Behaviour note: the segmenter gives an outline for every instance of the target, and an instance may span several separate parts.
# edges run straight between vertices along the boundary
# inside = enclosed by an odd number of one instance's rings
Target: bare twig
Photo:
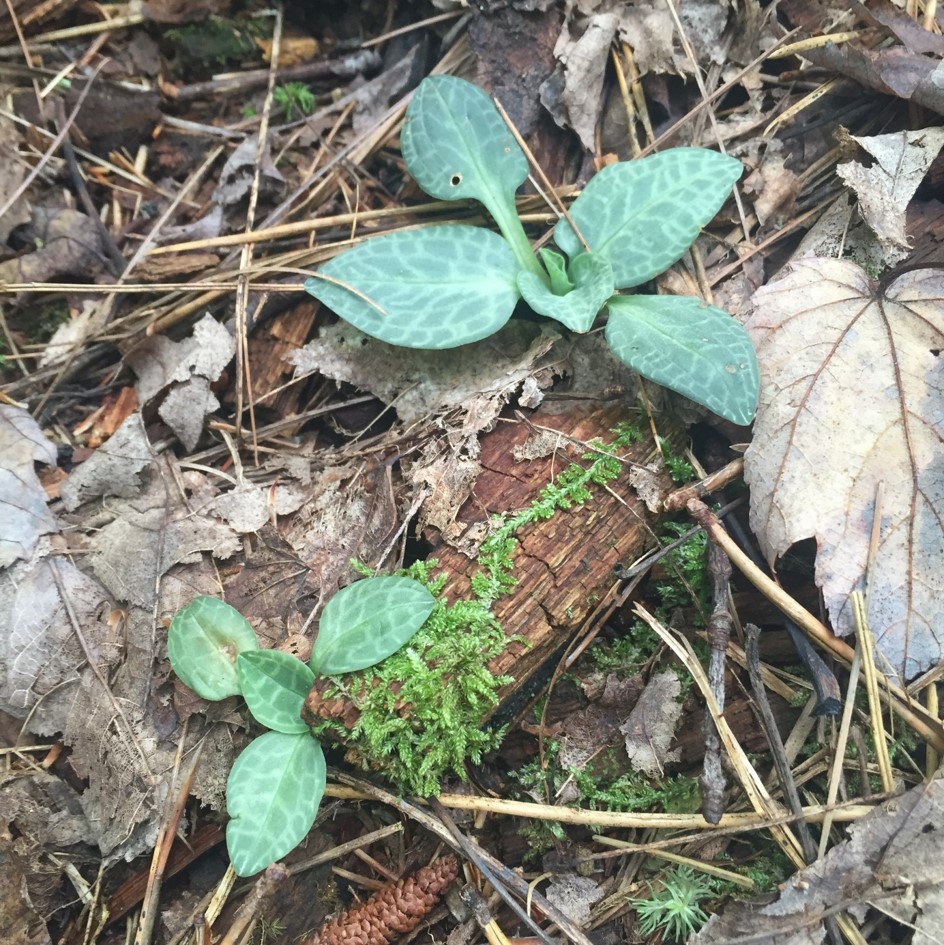
[[[729,639],[732,619],[728,609],[729,585],[732,569],[729,559],[722,549],[712,541],[708,547],[708,565],[713,581],[713,610],[708,622],[708,636],[710,648],[708,679],[720,712],[725,710],[725,657]],[[717,729],[710,713],[706,713],[704,720],[705,752],[701,779],[702,814],[709,823],[717,824],[723,815],[725,780],[721,757],[721,743]]]
[[[847,665],[851,665],[854,650],[847,644],[838,638],[820,621],[795,600],[749,559],[728,534],[715,514],[703,504],[696,518],[723,547],[734,565],[782,612],[797,623],[806,634]],[[882,674],[878,682],[890,694],[892,708],[903,719],[925,740],[937,750],[944,751],[944,725],[898,686]]]
[[[763,722],[767,739],[784,793],[787,804],[792,813],[797,814],[803,809],[787,760],[783,744],[776,721],[769,703],[760,671],[759,642],[760,628],[748,622],[745,626],[747,637],[747,666],[755,701]],[[817,852],[807,824],[801,820],[797,821],[797,830],[807,863],[816,860]]]
[[[552,939],[548,935],[531,917],[508,891],[504,884],[497,880],[493,872],[478,854],[474,844],[462,834],[447,811],[437,799],[431,798],[430,806],[450,832],[463,852],[475,865],[492,887],[519,918],[523,922],[547,945],[553,945]]]
[[[593,945],[565,914],[540,894],[531,890],[526,880],[516,872],[509,869],[471,839],[466,838],[467,842],[486,865],[509,887],[522,899],[530,898],[533,903],[570,938],[574,945]],[[370,783],[341,772],[330,770],[330,774],[334,779],[351,786],[371,798],[394,808],[412,819],[453,848],[462,849],[453,835],[443,822],[410,802],[402,799]]]

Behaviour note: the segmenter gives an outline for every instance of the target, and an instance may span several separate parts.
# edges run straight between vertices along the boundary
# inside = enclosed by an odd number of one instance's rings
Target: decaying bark
[[[652,460],[653,440],[648,439],[622,451],[623,474],[607,487],[591,485],[592,500],[554,513],[549,519],[526,526],[518,534],[519,545],[512,557],[517,585],[512,593],[494,602],[494,614],[508,636],[525,637],[529,646],[514,642],[488,665],[494,675],[511,675],[515,680],[500,693],[502,702],[520,689],[554,652],[562,647],[615,587],[614,565],[638,558],[651,544],[651,529],[656,519],[629,484],[630,470]],[[483,469],[457,519],[468,530],[480,529],[494,514],[515,512],[530,505],[548,483],[573,462],[589,463],[580,459],[592,439],[612,442],[614,425],[637,418],[626,408],[612,406],[588,412],[583,408],[554,413],[540,408],[525,421],[502,421],[482,439],[479,460]],[[445,593],[450,601],[470,596],[470,579],[482,567],[473,559],[445,543],[437,532],[426,535],[434,549],[428,557],[438,559],[438,571],[449,575]],[[311,720],[331,718],[352,727],[359,712],[346,698],[324,699],[322,693],[332,684],[317,679],[306,703],[305,717]],[[559,431],[552,454],[541,458],[515,460],[515,451],[542,430]]]

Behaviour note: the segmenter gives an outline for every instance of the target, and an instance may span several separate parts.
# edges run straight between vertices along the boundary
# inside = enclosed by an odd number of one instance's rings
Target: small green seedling
[[[314,110],[316,97],[309,87],[301,82],[291,82],[276,87],[273,92],[273,102],[283,113],[287,120],[293,119],[297,112],[298,118],[303,118]]]
[[[308,665],[288,653],[261,649],[250,625],[237,610],[215,598],[199,597],[175,616],[168,634],[168,655],[178,676],[199,695],[213,702],[240,693],[256,721],[271,730],[253,740],[235,761],[227,782],[227,846],[234,871],[240,876],[251,876],[291,851],[311,829],[325,789],[326,769],[322,748],[300,715],[315,675],[347,673],[375,665],[400,648],[419,630],[435,606],[435,597],[419,582],[407,577],[382,576],[359,581],[339,591],[325,607]]]
[[[639,160],[608,165],[593,178],[554,229],[555,250],[543,247],[536,257],[516,211],[515,192],[528,176],[528,161],[491,100],[480,88],[452,76],[433,76],[421,82],[408,109],[400,141],[408,171],[428,194],[442,200],[475,199],[484,205],[502,233],[467,225],[438,225],[377,236],[335,257],[304,283],[306,290],[362,331],[390,344],[427,349],[445,349],[477,341],[500,330],[522,298],[533,311],[558,321],[575,332],[589,332],[601,310],[607,311],[606,338],[615,356],[641,374],[675,390],[738,424],[750,423],[757,405],[759,376],[754,349],[744,329],[724,311],[693,298],[618,293],[647,282],[679,259],[723,204],[743,169],[739,161],[709,150],[679,147]]]
[[[662,881],[662,888],[652,894],[651,899],[631,900],[639,919],[639,930],[646,935],[651,935],[661,928],[667,941],[684,942],[707,921],[708,917],[700,905],[702,900],[713,893],[713,887],[702,878],[695,875],[691,867],[681,866],[672,870]]]

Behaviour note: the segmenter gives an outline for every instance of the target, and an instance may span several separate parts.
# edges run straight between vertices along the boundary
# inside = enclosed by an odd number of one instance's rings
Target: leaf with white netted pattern
[[[607,341],[617,358],[644,376],[705,406],[717,414],[739,424],[750,424],[757,404],[759,380],[757,361],[752,344],[743,327],[728,314],[693,297],[630,295],[615,297],[608,302]]]
[[[342,589],[327,604],[321,616],[318,632],[310,660],[310,666],[315,673],[326,675],[351,672],[375,665],[397,650],[417,632],[434,608],[435,600],[430,592],[419,582],[406,577],[392,576],[379,576],[358,581]]]
[[[237,758],[227,782],[227,808],[230,818],[226,831],[227,847],[234,871],[240,876],[251,876],[287,854],[303,839],[313,825],[326,783],[326,764],[320,744],[309,734],[287,734],[279,732],[268,732],[254,740]]]
[[[691,148],[676,148],[634,161],[616,163],[603,168],[588,184],[570,209],[570,215],[592,253],[602,255],[612,264],[616,288],[628,288],[645,282],[664,271],[680,258],[722,206],[743,169],[737,160],[710,150]],[[567,218],[561,218],[555,228],[555,243],[572,258],[585,250]]]
[[[509,320],[519,296],[515,278],[519,268],[507,243],[492,231],[464,225],[446,225],[399,232],[376,237],[345,252],[321,267],[318,275],[307,280],[304,288],[352,325],[370,335],[391,344],[422,349],[450,348],[476,341],[494,333]]]

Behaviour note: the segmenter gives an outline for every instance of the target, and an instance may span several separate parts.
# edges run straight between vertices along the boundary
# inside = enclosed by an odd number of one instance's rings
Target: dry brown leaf
[[[944,90],[937,78],[941,64],[940,59],[912,52],[900,46],[869,48],[854,43],[828,44],[804,50],[803,57],[825,72],[851,78],[864,87],[886,95],[891,95],[924,107],[939,114],[944,114]]]
[[[89,564],[96,576],[115,598],[146,608],[153,607],[157,594],[157,579],[175,565],[196,563],[206,551],[221,559],[229,558],[240,550],[239,540],[229,526],[208,516],[193,514],[182,508],[167,510],[161,485],[139,499],[114,503],[112,509],[120,516],[96,532],[89,542]]]
[[[217,380],[235,353],[237,343],[227,329],[207,314],[203,319],[195,324],[192,336],[178,343],[163,336],[149,337],[126,356],[126,362],[138,376],[137,389],[140,402],[145,405],[167,388],[167,394],[159,409],[160,416],[174,431],[188,450],[194,450],[202,431],[206,414],[218,408],[220,404],[210,389],[210,383]]]
[[[573,873],[559,873],[554,875],[545,894],[549,902],[556,906],[579,927],[587,927],[591,920],[592,906],[604,897],[605,891],[596,880]]]
[[[644,686],[641,676],[623,678],[611,673],[604,678],[601,674],[595,674],[583,680],[582,686],[590,701],[589,706],[571,714],[561,722],[559,763],[563,770],[582,772],[608,748],[618,746],[620,739],[620,725],[630,714]],[[562,805],[578,803],[582,796],[574,779],[569,779],[555,796],[555,802]]]
[[[384,554],[388,552],[400,525],[393,477],[389,467],[371,462],[345,464],[326,468],[315,478],[310,497],[284,525],[284,537],[310,572],[307,578],[310,591],[325,600],[339,588],[349,583],[356,576],[350,561],[356,559],[371,567],[379,566]]]
[[[836,165],[837,174],[857,193],[860,212],[883,244],[907,249],[909,244],[905,228],[906,210],[915,192],[944,143],[944,128],[926,128],[916,131],[905,131],[870,137],[850,136],[872,159],[869,165],[853,161]]]
[[[60,496],[67,511],[73,511],[91,498],[103,496],[118,496],[129,498],[138,494],[142,490],[141,472],[152,463],[151,448],[146,435],[140,413],[134,413],[127,418],[105,444],[97,449],[86,461],[75,469],[60,489]]]
[[[888,31],[910,52],[940,56],[944,56],[944,37],[926,29],[913,17],[898,8],[888,0],[870,0],[868,8],[861,4],[857,6],[858,12],[867,20]]]
[[[878,808],[850,828],[850,839],[834,847],[822,858],[798,873],[783,886],[778,901],[762,906],[757,903],[735,903],[711,919],[692,940],[695,945],[727,945],[732,942],[749,941],[754,945],[809,945],[825,941],[824,918],[845,909],[873,901],[916,929],[913,945],[940,942],[940,918],[944,904],[944,890],[939,879],[944,873],[944,781],[939,777],[926,785],[921,785]]]
[[[0,837],[0,939],[7,945],[51,945],[51,939],[41,912],[32,901],[27,881],[30,871],[30,861],[18,851],[13,838],[7,830]]]
[[[70,762],[79,777],[89,782],[79,799],[94,841],[109,860],[133,855],[152,848],[173,769],[176,740],[182,736],[171,687],[155,683],[154,670],[166,657],[166,632],[153,616],[169,617],[199,594],[219,594],[219,574],[206,552],[220,558],[240,549],[238,538],[226,524],[192,510],[175,491],[165,489],[170,474],[156,463],[141,495],[88,503],[67,518],[75,548],[87,540],[88,553],[78,559],[88,572],[80,572],[65,558],[45,559],[34,565],[18,564],[9,573],[0,571],[0,664],[3,668],[0,709],[21,714],[29,709],[29,730],[38,735],[59,734],[72,751]],[[200,717],[189,722],[188,743],[208,735],[195,793],[219,807],[234,747],[231,729],[214,729]],[[77,622],[66,613],[49,570],[55,566]]]
[[[595,135],[601,104],[607,53],[616,33],[619,19],[612,13],[600,13],[590,17],[582,34],[574,41],[566,29],[562,32],[554,51],[559,63],[555,73],[541,86],[541,101],[560,126],[573,128],[587,151],[593,151]]]
[[[285,179],[272,160],[268,139],[261,149],[258,136],[252,135],[243,140],[232,153],[221,171],[219,181],[213,198],[215,203],[224,207],[230,207],[248,196],[258,171],[260,186],[264,192],[280,192],[284,189]]]
[[[77,681],[79,668],[87,661],[87,656],[75,635],[69,616],[63,606],[48,560],[44,559],[14,575],[11,582],[14,586],[9,619],[3,633],[2,662],[4,672],[0,682],[0,709],[18,717],[25,715],[40,699],[64,683]],[[81,623],[89,651],[103,669],[113,665],[119,656],[118,642],[109,626],[110,603],[101,587],[63,558],[56,565],[61,582],[67,594],[76,617]]]
[[[34,469],[35,461],[55,466],[57,458],[56,448],[46,438],[32,417],[21,408],[0,404],[0,512],[3,522],[0,538],[0,567],[6,567],[19,558],[30,556],[40,535],[56,531],[60,528],[47,508],[47,498]]]
[[[682,709],[682,703],[677,701],[681,691],[681,685],[677,675],[671,669],[651,676],[628,718],[619,730],[624,735],[627,754],[633,768],[653,777],[663,777],[665,764],[678,759],[678,750],[669,750]]]
[[[746,326],[757,348],[763,387],[752,443],[745,456],[745,477],[751,486],[751,523],[771,564],[795,542],[814,536],[817,542],[816,573],[836,632],[844,636],[855,630],[849,594],[864,587],[877,492],[884,488],[876,549],[867,589],[868,620],[881,652],[895,669],[909,679],[941,660],[944,637],[944,424],[944,270],[907,271],[881,294],[859,266],[847,261],[806,257],[793,263],[789,275],[755,293],[755,311]]]
[[[392,63],[379,74],[351,92],[348,98],[357,105],[352,117],[352,129],[356,135],[365,134],[380,124],[391,103],[399,98],[410,88],[418,69],[422,68],[418,61],[422,59],[422,45],[417,43],[408,53]]]
[[[333,379],[350,383],[373,394],[394,407],[402,421],[408,424],[417,423],[445,410],[458,408],[466,414],[461,436],[469,437],[489,427],[503,406],[526,378],[538,370],[536,364],[559,337],[553,330],[537,328],[524,322],[513,321],[485,341],[455,349],[432,351],[395,347],[369,337],[346,323],[339,323],[322,331],[318,339],[291,353],[288,359],[296,366],[296,376],[316,372]]]
[[[742,191],[751,199],[759,221],[762,226],[772,220],[776,223],[781,223],[796,213],[796,201],[800,187],[800,179],[787,165],[789,158],[783,143],[775,139],[770,141],[759,156],[753,170],[741,184]]]
[[[240,480],[233,489],[216,497],[209,507],[209,511],[222,518],[236,531],[242,534],[257,532],[270,518],[267,490],[245,480]]]
[[[54,281],[65,276],[79,276],[87,281],[102,270],[104,254],[99,226],[87,215],[69,208],[54,209],[43,207],[33,207],[27,233],[37,246],[36,250],[0,263],[0,282],[41,282]]]

